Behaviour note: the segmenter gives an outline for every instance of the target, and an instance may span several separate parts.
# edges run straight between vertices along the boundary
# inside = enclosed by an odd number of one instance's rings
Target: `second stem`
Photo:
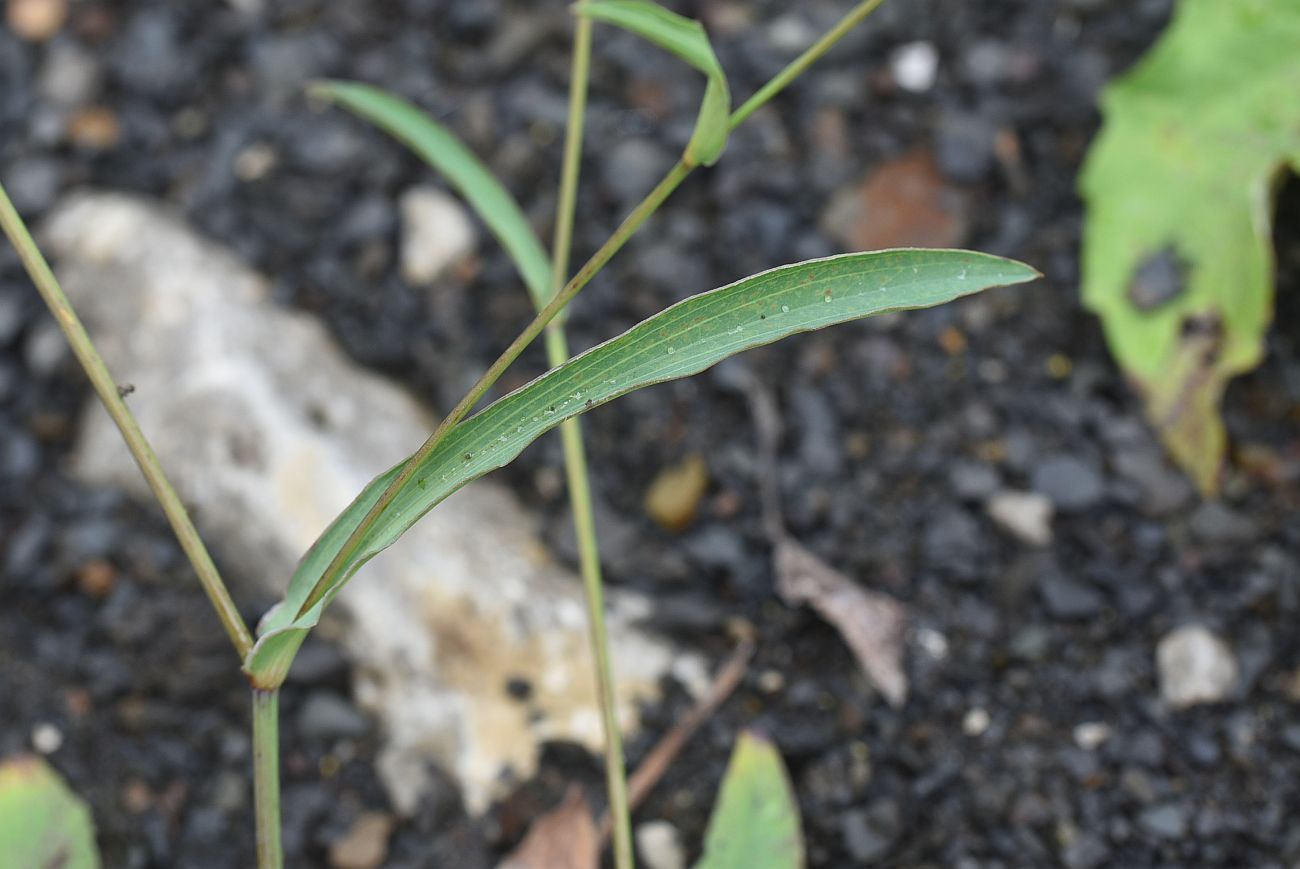
[[[605,769],[616,866],[620,869],[634,869],[628,794],[615,687],[604,614],[603,583],[585,450],[579,420],[570,418],[561,425],[565,468],[586,604],[598,702],[600,706],[605,742]],[[576,19],[567,126],[552,255],[552,292],[560,293],[566,282],[572,241],[589,75],[593,24],[585,15]],[[569,351],[562,324],[557,318],[546,328],[545,344],[549,367],[555,368],[569,360]]]

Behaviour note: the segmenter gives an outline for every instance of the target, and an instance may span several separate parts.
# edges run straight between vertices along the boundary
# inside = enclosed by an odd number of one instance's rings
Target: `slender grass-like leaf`
[[[484,164],[446,128],[406,101],[383,90],[359,83],[327,81],[314,84],[309,91],[315,96],[341,106],[378,127],[407,146],[443,176],[452,187],[469,203],[513,260],[537,306],[543,307],[551,296],[551,265],[545,250],[517,202]]]
[[[1038,273],[1024,264],[984,254],[961,251],[898,250],[843,255],[777,268],[684,300],[534,380],[456,426],[428,456],[365,535],[324,597],[298,618],[294,617],[350,534],[400,471],[401,464],[374,480],[311,548],[294,574],[285,601],[265,618],[260,639],[244,667],[259,687],[271,687],[281,682],[301,640],[342,585],[369,559],[394,542],[432,507],[468,482],[512,461],[528,444],[563,421],[642,387],[695,374],[730,356],[795,334],[885,312],[929,307],[988,288],[1033,280]]]
[[[799,813],[784,765],[777,749],[766,737],[743,731],[737,740],[708,825],[703,856],[694,869],[802,869],[805,860]]]
[[[689,165],[712,165],[719,159],[726,145],[730,122],[730,92],[724,73],[703,27],[699,22],[674,13],[648,0],[591,0],[574,6],[576,13],[635,33],[686,62],[706,76],[706,88],[693,135],[687,146],[684,159]]]

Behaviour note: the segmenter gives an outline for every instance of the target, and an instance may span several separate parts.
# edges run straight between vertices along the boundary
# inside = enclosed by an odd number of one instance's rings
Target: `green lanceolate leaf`
[[[781,757],[773,744],[764,737],[744,731],[737,740],[707,829],[703,857],[694,869],[801,869],[805,861],[799,813]]]
[[[730,114],[730,93],[726,78],[703,27],[699,22],[683,17],[647,0],[592,0],[574,6],[576,13],[624,29],[636,34],[678,57],[705,75],[707,80],[705,93],[692,137],[686,149],[684,160],[690,165],[713,165],[720,157],[725,147],[729,132]]]
[[[90,812],[85,804],[43,760],[31,755],[18,755],[0,763],[0,865],[36,869],[96,869],[100,864]]]
[[[1270,227],[1274,184],[1286,163],[1300,171],[1300,0],[1183,0],[1168,31],[1135,69],[1108,87],[1103,98],[1105,124],[1088,157],[1080,186],[1088,207],[1083,252],[1084,302],[1101,316],[1110,348],[1145,400],[1147,412],[1174,458],[1188,470],[1205,493],[1215,490],[1227,441],[1218,408],[1227,380],[1257,365],[1263,352],[1263,337],[1272,315],[1273,267]]]
[[[543,307],[552,295],[549,258],[520,207],[487,167],[448,130],[413,105],[385,91],[363,84],[343,82],[322,82],[312,86],[311,93],[320,98],[336,103],[377,126],[406,145],[445,178],[472,207],[512,258],[537,306]]]
[[[394,467],[371,483],[313,546],[295,572],[284,602],[264,620],[259,641],[244,667],[258,685],[271,688],[284,678],[298,644],[339,589],[367,560],[388,546],[434,506],[469,481],[511,462],[528,444],[564,420],[642,387],[695,374],[730,356],[794,334],[885,312],[929,307],[994,286],[1034,280],[1038,273],[1023,264],[989,255],[960,251],[897,250],[843,255],[778,268],[687,299],[539,377],[456,426],[432,452],[367,533],[324,598],[299,618],[296,614],[344,542],[400,470]]]

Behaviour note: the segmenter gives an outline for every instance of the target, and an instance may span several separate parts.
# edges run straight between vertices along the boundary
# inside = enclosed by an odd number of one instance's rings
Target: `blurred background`
[[[1098,92],[1154,42],[1173,10],[1170,0],[917,0],[889,3],[735,135],[719,165],[697,172],[573,305],[569,333],[577,351],[614,335],[676,300],[779,264],[850,250],[909,245],[970,247],[1031,262],[1046,279],[926,311],[851,324],[758,350],[695,378],[642,391],[585,417],[607,580],[640,604],[635,620],[665,664],[647,677],[627,747],[632,764],[692,706],[691,694],[746,632],[758,642],[745,678],[639,810],[636,821],[694,857],[734,735],[751,724],[770,734],[790,766],[812,866],[1291,865],[1300,855],[1300,643],[1300,495],[1299,190],[1284,187],[1277,206],[1278,312],[1263,366],[1232,385],[1224,413],[1235,451],[1219,497],[1205,500],[1167,459],[1080,299],[1078,168],[1099,125]],[[571,19],[565,1],[9,0],[0,34],[0,176],[22,215],[39,227],[81,190],[131,192],[154,216],[134,230],[177,244],[160,226],[206,238],[266,280],[266,299],[233,326],[200,317],[194,334],[249,334],[265,309],[320,324],[341,368],[386,376],[430,410],[447,410],[532,315],[511,263],[425,166],[378,131],[303,94],[314,77],[352,78],[393,89],[451,127],[505,182],[549,240],[565,118]],[[215,620],[158,511],[84,469],[86,381],[7,245],[0,264],[0,755],[36,749],[91,803],[107,866],[248,866],[253,860],[246,689]],[[527,730],[536,746],[494,746],[470,717],[465,739],[489,758],[534,757],[477,775],[434,761],[455,748],[390,756],[389,764],[420,764],[418,782],[395,794],[402,772],[378,763],[393,728],[364,670],[365,649],[314,637],[283,695],[285,842],[291,865],[490,866],[573,781],[601,800],[601,770],[579,723]],[[701,88],[697,73],[630,36],[607,29],[598,36],[574,256],[580,263],[668,168],[690,135]],[[907,701],[886,704],[831,624],[778,598],[757,494],[765,472],[750,405],[757,381],[783,419],[778,479],[790,533],[837,570],[906,607]],[[844,14],[845,1],[670,3],[705,23],[740,101]],[[522,530],[505,535],[563,575],[576,569],[557,438],[543,438],[493,481]],[[187,492],[250,621],[274,602],[276,578],[253,575],[270,542]],[[488,685],[504,713],[526,720],[547,677],[498,662],[447,680]],[[119,354],[151,353],[151,303],[128,294],[116,319],[108,290],[93,303]],[[1205,685],[1159,666],[1161,643],[1191,648]],[[294,429],[231,443],[229,461],[262,448],[273,466]],[[55,254],[83,271],[114,256],[62,239]],[[545,367],[534,347],[502,385],[518,386]],[[222,458],[195,451],[196,473],[222,474]],[[386,463],[338,447],[372,475]],[[156,420],[185,416],[184,402],[159,408]],[[665,845],[646,865],[679,866]],[[254,460],[250,479],[281,479]],[[375,861],[342,847],[363,839]],[[88,237],[113,211],[79,225]]]

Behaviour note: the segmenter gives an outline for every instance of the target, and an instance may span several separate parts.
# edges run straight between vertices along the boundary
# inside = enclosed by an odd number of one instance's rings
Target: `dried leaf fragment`
[[[909,683],[903,667],[904,636],[907,614],[903,605],[889,596],[864,589],[791,538],[778,541],[774,555],[777,592],[788,606],[809,605],[838,630],[855,655],[865,674],[891,705],[897,708],[905,702]]]
[[[561,803],[536,820],[521,843],[498,865],[497,869],[598,869],[598,840],[596,828],[588,802],[578,786],[572,785]]]

